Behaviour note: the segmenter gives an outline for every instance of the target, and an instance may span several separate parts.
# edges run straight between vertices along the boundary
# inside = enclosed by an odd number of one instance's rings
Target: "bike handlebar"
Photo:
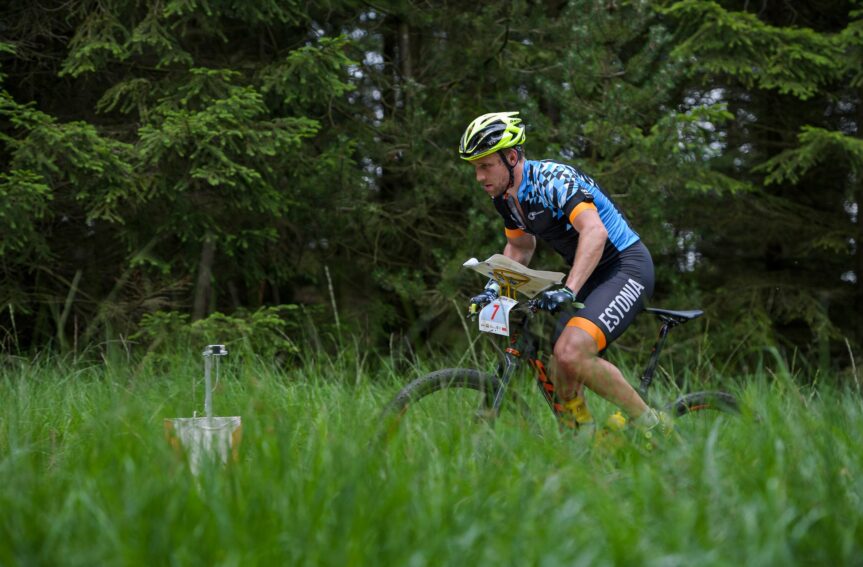
[[[527,310],[531,313],[535,313],[542,310],[539,306],[539,298],[533,298],[519,303],[512,309],[517,309],[521,308]],[[580,309],[584,307],[584,303],[574,301],[568,305],[576,309]]]
[[[536,297],[528,300],[518,302],[512,309],[512,311],[521,311],[533,315],[542,309],[539,306],[539,298]],[[573,302],[569,305],[578,309],[584,308],[584,304],[580,302]],[[473,310],[474,305],[471,305],[471,310],[469,314],[472,318],[478,315],[479,310]]]

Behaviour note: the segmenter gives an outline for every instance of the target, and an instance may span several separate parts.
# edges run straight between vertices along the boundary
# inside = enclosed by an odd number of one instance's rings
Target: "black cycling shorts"
[[[651,297],[654,289],[654,268],[651,256],[645,245],[640,240],[621,252],[617,260],[599,271],[593,273],[577,295],[577,300],[585,305],[581,310],[565,310],[558,320],[551,344],[556,342],[566,327],[574,326],[582,329],[592,336],[596,342],[599,353],[620,336],[633,321],[636,315],[645,308],[647,299]]]

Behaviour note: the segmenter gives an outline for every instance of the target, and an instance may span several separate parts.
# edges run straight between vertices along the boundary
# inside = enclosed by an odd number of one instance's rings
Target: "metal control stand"
[[[202,354],[204,358],[205,399],[204,404],[205,416],[209,418],[213,418],[213,407],[212,402],[213,386],[211,377],[213,366],[215,367],[216,380],[218,384],[219,368],[219,359],[224,356],[227,356],[228,352],[224,345],[215,344],[213,345],[208,345],[204,350]]]
[[[241,416],[215,417],[213,409],[213,393],[219,381],[219,367],[220,359],[229,353],[223,344],[213,344],[206,347],[202,353],[204,360],[204,385],[205,389],[204,406],[205,417],[197,417],[197,411],[193,412],[193,418],[165,418],[165,430],[169,441],[174,448],[187,456],[193,474],[197,476],[202,469],[203,459],[212,459],[224,464],[238,459],[238,450],[242,432]],[[212,381],[215,368],[215,385]]]

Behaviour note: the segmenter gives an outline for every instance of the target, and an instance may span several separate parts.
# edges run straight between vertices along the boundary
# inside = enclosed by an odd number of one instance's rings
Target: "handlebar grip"
[[[539,299],[537,296],[537,298],[531,299],[524,302],[526,309],[534,313],[540,310],[539,306],[538,308]],[[581,302],[574,301],[569,305],[576,309],[581,309],[586,306]]]

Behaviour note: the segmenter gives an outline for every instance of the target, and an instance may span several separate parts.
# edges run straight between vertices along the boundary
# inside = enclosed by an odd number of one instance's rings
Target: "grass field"
[[[286,372],[254,363],[226,365],[215,401],[217,415],[242,415],[244,431],[239,461],[227,467],[207,467],[196,481],[165,440],[163,418],[192,415],[191,382],[201,374],[200,360],[178,360],[159,371],[96,366],[65,371],[56,362],[24,363],[4,369],[0,392],[0,565],[730,565],[859,564],[863,561],[861,397],[829,388],[799,389],[789,377],[753,376],[737,391],[749,409],[741,419],[678,423],[682,440],[645,454],[624,437],[595,448],[588,440],[561,435],[548,419],[531,424],[504,419],[493,429],[407,422],[385,451],[373,444],[376,413],[401,384],[418,372],[367,371],[350,360],[319,363]],[[600,417],[610,408],[593,404]]]

